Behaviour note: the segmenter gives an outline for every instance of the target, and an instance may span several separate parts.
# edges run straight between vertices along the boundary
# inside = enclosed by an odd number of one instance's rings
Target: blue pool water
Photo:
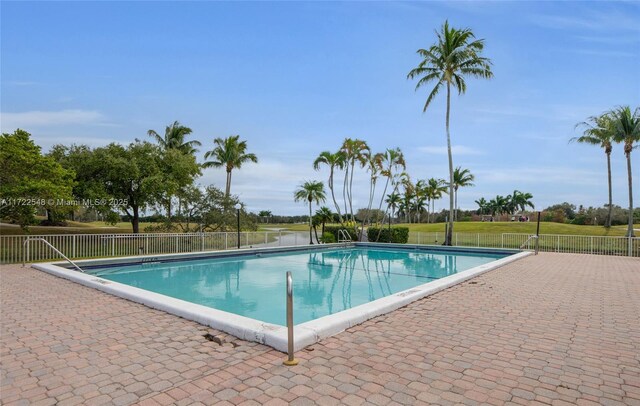
[[[90,271],[93,275],[139,288],[277,325],[285,325],[285,274],[291,270],[294,283],[294,323],[298,324],[332,314],[459,272],[505,257],[506,253],[468,253],[406,249],[355,247],[267,254],[267,253],[218,258],[210,258],[172,262],[115,266]]]

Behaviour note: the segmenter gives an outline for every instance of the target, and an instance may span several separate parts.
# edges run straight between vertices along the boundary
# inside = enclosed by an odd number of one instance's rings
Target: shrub
[[[406,244],[408,242],[409,234],[409,227],[393,227],[390,229],[387,227],[380,228],[376,227],[369,227],[367,235],[370,242],[386,242]]]
[[[344,237],[342,237],[338,235],[339,230],[344,230],[350,234],[352,241],[353,241],[357,240],[358,234],[355,228],[355,227],[332,226],[325,226],[325,231],[323,235],[323,239],[325,234],[329,233],[333,235],[335,241],[338,241]]]
[[[325,230],[325,233],[321,236],[320,241],[320,242],[325,243],[336,243],[336,239],[334,235],[330,232],[326,232]]]

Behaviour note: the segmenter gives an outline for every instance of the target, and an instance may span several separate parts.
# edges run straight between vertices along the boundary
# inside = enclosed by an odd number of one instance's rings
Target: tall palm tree
[[[189,141],[185,141],[186,136],[192,133],[192,129],[182,125],[177,121],[173,121],[175,122],[166,127],[164,136],[160,136],[157,132],[151,129],[146,133],[155,140],[162,150],[175,149],[187,154],[194,154],[198,151],[195,147],[201,146],[200,142],[196,140]]]
[[[634,237],[633,218],[633,201],[632,182],[631,159],[631,153],[633,149],[638,147],[637,143],[640,142],[640,108],[636,108],[633,114],[629,106],[622,106],[610,112],[614,128],[614,141],[620,143],[624,143],[624,151],[627,161],[629,200],[628,226],[627,237]]]
[[[294,193],[294,201],[307,201],[309,205],[309,228],[310,244],[313,244],[312,231],[313,227],[312,210],[312,201],[320,204],[326,200],[326,196],[323,182],[319,181],[307,181],[297,187],[299,188]]]
[[[344,224],[340,207],[337,202],[335,196],[334,181],[335,169],[343,169],[345,164],[345,155],[340,151],[332,154],[330,151],[322,151],[312,165],[315,170],[319,170],[321,164],[329,166],[330,171],[328,181],[328,186],[331,193],[332,199],[338,215],[340,223]]]
[[[354,221],[354,216],[352,200],[353,196],[352,190],[355,165],[357,162],[363,168],[366,164],[371,151],[365,140],[346,138],[340,150],[344,154],[345,160],[345,175],[343,192],[343,196],[345,203],[345,214],[349,214],[349,221]]]
[[[418,66],[409,72],[408,79],[420,78],[415,90],[431,82],[436,83],[426,100],[423,110],[424,113],[442,87],[446,86],[447,94],[446,127],[449,175],[449,223],[444,244],[451,246],[453,231],[454,191],[453,166],[450,131],[449,132],[451,87],[457,90],[459,95],[465,93],[466,89],[465,77],[489,78],[493,77],[490,59],[481,56],[484,46],[484,40],[476,39],[472,31],[468,28],[462,29],[451,28],[446,20],[440,31],[436,33],[438,42],[427,49],[419,49],[417,52],[423,59]]]
[[[171,154],[170,151],[175,150],[187,155],[194,155],[198,150],[196,147],[202,146],[200,142],[196,140],[186,141],[185,138],[192,133],[192,129],[188,127],[181,125],[178,121],[174,121],[171,125],[166,126],[164,136],[160,136],[157,132],[151,129],[146,133],[154,139],[164,154],[165,158],[170,159]],[[178,213],[180,213],[181,207],[181,197],[183,190],[175,190],[172,192],[168,192],[165,198],[161,199],[164,203],[168,222],[171,223],[172,211],[172,202],[174,195],[178,194]],[[168,185],[170,180],[166,180]],[[172,166],[167,165],[168,169]]]
[[[247,145],[247,141],[239,141],[239,135],[233,135],[224,139],[218,138],[214,139],[215,148],[206,152],[204,156],[205,160],[210,158],[214,158],[209,161],[205,161],[202,166],[205,168],[211,167],[216,168],[225,167],[227,173],[225,193],[225,201],[230,197],[230,191],[232,172],[234,168],[240,169],[243,164],[247,162],[257,163],[258,159],[254,153],[246,153]]]
[[[454,195],[455,207],[455,220],[457,220],[458,214],[458,203],[457,205],[458,189],[461,187],[474,186],[473,182],[475,178],[471,173],[469,169],[461,169],[461,167],[456,167],[453,175],[454,189],[455,197]]]
[[[591,116],[584,122],[579,123],[575,126],[584,128],[583,136],[570,138],[570,142],[576,141],[580,143],[584,143],[593,145],[597,145],[604,149],[607,160],[608,199],[608,208],[607,217],[605,221],[605,228],[611,227],[612,208],[612,187],[611,164],[611,160],[612,144],[615,131],[612,117],[608,112],[599,116]]]

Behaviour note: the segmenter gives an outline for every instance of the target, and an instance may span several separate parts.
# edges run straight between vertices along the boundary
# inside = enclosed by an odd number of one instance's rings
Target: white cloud
[[[103,114],[94,110],[68,109],[57,111],[45,111],[9,112],[4,112],[0,113],[0,119],[3,131],[12,131],[18,128],[24,128],[43,127],[67,125],[108,125]]]
[[[461,145],[453,145],[452,148],[452,154],[457,155],[483,155],[484,151]],[[441,155],[447,155],[447,147],[443,146],[425,146],[417,148],[420,151],[428,154]]]

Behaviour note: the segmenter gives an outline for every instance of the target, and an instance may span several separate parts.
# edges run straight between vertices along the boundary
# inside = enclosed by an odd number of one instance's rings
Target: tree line
[[[141,212],[150,209],[164,212],[164,222],[151,231],[171,231],[224,230],[234,224],[236,213],[232,208],[240,201],[231,192],[232,172],[248,162],[257,163],[258,159],[255,154],[247,152],[247,143],[237,135],[213,139],[213,148],[204,154],[205,162],[198,162],[195,155],[202,144],[196,140],[186,140],[193,130],[176,121],[166,127],[163,136],[150,129],[147,134],[154,142],[138,139],[127,145],[112,143],[102,147],[92,148],[86,145],[56,145],[45,155],[27,132],[18,128],[13,134],[3,133],[0,139],[0,194],[3,200],[0,209],[0,217],[26,227],[34,222],[36,209],[46,210],[48,224],[55,224],[74,213],[84,204],[110,222],[118,221],[121,211],[131,223],[133,232],[138,234]],[[203,187],[195,182],[205,168],[224,168],[227,174],[224,192],[212,185]],[[255,216],[244,215],[245,227],[255,228]]]

